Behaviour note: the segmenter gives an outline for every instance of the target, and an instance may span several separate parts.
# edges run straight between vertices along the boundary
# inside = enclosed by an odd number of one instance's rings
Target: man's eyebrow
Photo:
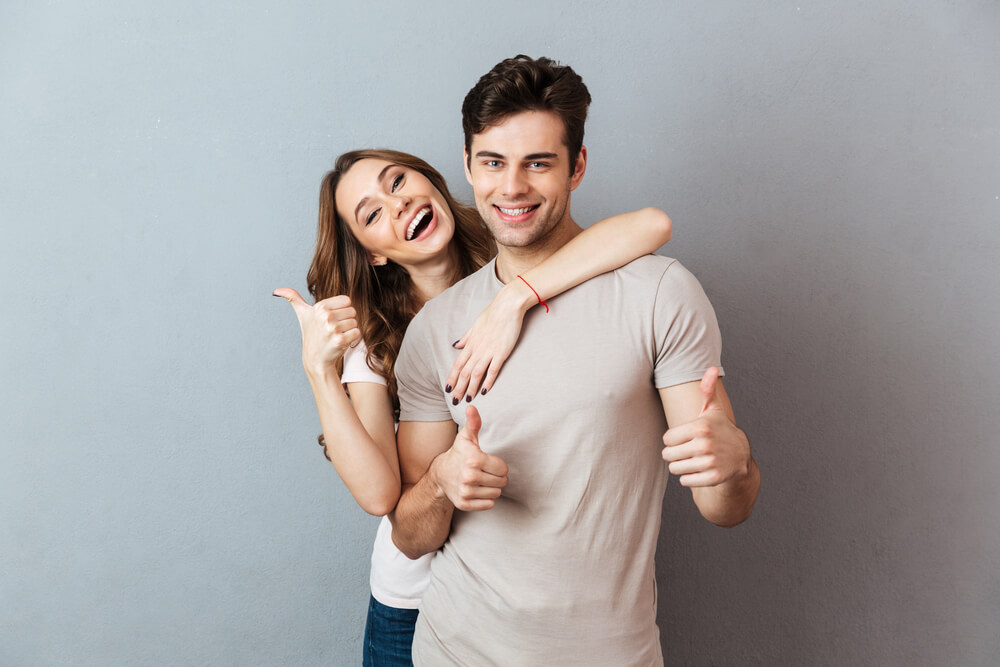
[[[524,161],[530,161],[542,159],[550,160],[557,159],[559,157],[558,153],[546,152],[539,152],[530,154],[521,159]],[[491,151],[480,151],[476,153],[476,158],[482,158],[486,157],[500,159],[505,159],[505,156]]]
[[[393,163],[389,163],[380,171],[377,177],[377,183],[381,183],[389,169],[398,166]],[[369,197],[364,197],[359,202],[354,211],[354,216],[356,223],[358,220],[358,214],[362,207],[369,201]]]

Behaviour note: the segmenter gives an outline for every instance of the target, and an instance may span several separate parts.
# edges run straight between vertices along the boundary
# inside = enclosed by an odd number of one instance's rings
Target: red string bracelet
[[[549,312],[549,307],[545,300],[540,297],[537,292],[521,275],[516,276],[521,279],[524,284],[528,286],[535,295],[540,305],[544,305],[547,313]]]

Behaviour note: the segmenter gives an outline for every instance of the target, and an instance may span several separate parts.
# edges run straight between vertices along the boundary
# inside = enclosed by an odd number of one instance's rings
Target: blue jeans
[[[400,609],[383,605],[372,597],[370,601],[364,637],[363,667],[412,667],[411,650],[416,620],[419,612],[415,609]]]

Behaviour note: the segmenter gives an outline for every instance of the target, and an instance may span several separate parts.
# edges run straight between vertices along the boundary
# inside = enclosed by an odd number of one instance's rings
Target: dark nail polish
[[[450,384],[446,384],[445,387],[445,392],[447,393],[451,393],[452,389],[452,387]]]
[[[453,406],[457,406],[459,404],[460,400],[458,397],[454,397],[452,400],[452,402]]]
[[[274,293],[272,293],[272,296],[280,298],[282,298],[281,295],[278,295]]]
[[[459,341],[461,339],[457,340],[452,343],[452,347],[455,347]]]
[[[465,399],[467,403],[472,401],[472,396],[470,395],[466,395]]]
[[[481,395],[486,395],[488,390],[486,389],[488,388],[483,388],[481,391]]]

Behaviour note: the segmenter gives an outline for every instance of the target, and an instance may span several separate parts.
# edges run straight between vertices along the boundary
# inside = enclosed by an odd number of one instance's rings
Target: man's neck
[[[531,269],[545,260],[577,235],[583,231],[572,219],[568,219],[553,229],[551,233],[529,246],[521,247],[509,247],[498,244],[498,250],[495,267],[498,279],[505,284]]]

